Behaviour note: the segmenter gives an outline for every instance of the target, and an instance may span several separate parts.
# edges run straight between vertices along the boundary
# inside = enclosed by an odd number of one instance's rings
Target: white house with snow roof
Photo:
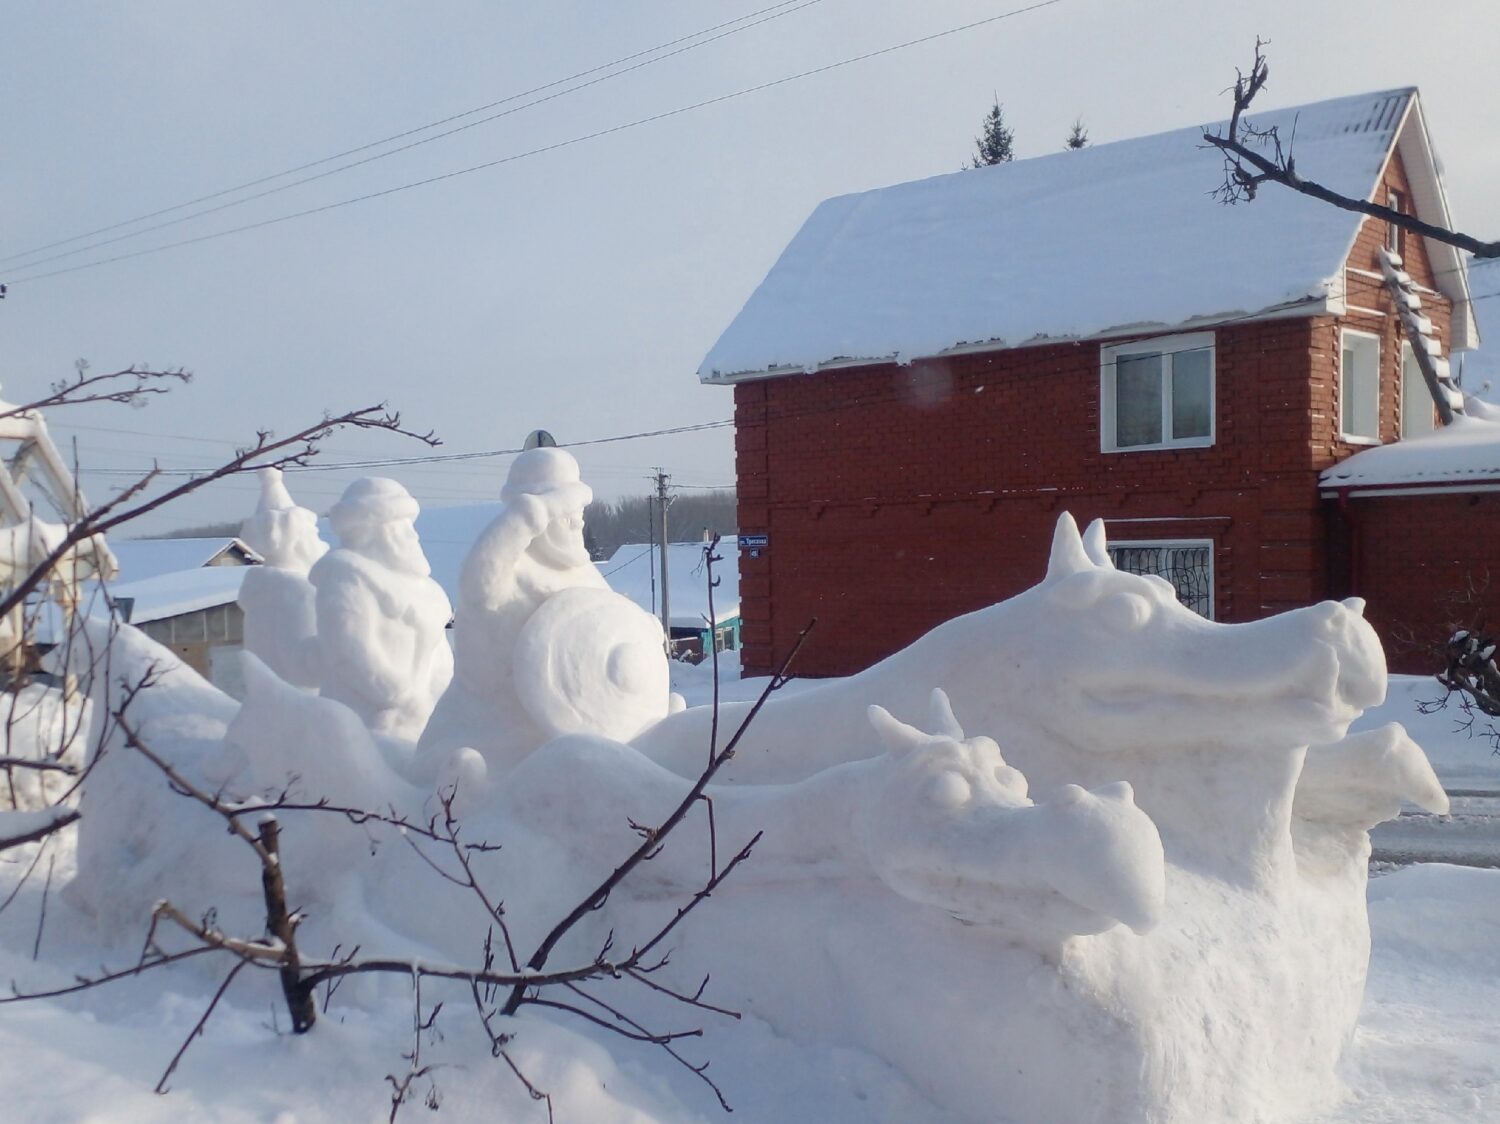
[[[1252,201],[1226,207],[1212,196],[1223,179],[1222,159],[1198,126],[842,196],[820,203],[704,359],[698,378],[735,394],[739,529],[758,549],[740,556],[745,671],[769,672],[813,615],[820,623],[797,661],[802,674],[845,674],[866,666],[946,619],[1021,591],[1039,579],[1057,514],[1104,520],[1116,564],[1165,576],[1190,606],[1228,622],[1373,588],[1375,558],[1337,497],[1324,498],[1326,473],[1356,453],[1432,431],[1438,419],[1415,347],[1439,366],[1479,343],[1463,258],[1449,245],[1268,183]],[[1451,227],[1432,134],[1417,90],[1403,87],[1251,115],[1254,125],[1291,139],[1298,174],[1338,191]],[[1370,618],[1389,635],[1430,612],[1411,603],[1411,582],[1370,595]],[[1409,334],[1397,306],[1419,309],[1420,334]]]

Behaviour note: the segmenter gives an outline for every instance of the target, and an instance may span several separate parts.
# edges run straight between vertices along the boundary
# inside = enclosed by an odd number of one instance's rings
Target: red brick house
[[[1444,355],[1477,345],[1463,262],[1454,250],[1272,186],[1251,203],[1225,208],[1208,195],[1222,178],[1218,158],[1191,128],[830,199],[816,210],[702,364],[701,382],[734,386],[740,532],[743,659],[747,674],[768,671],[811,616],[820,622],[797,667],[803,675],[842,675],[868,665],[948,618],[1014,594],[1040,579],[1058,511],[1105,520],[1117,564],[1165,573],[1187,602],[1218,621],[1246,620],[1364,587],[1377,621],[1398,621],[1410,573],[1390,577],[1357,547],[1349,495],[1319,476],[1356,452],[1433,428],[1433,402],[1409,357],[1380,272],[1380,248],[1399,247]],[[1259,115],[1257,126],[1279,125],[1304,176],[1448,224],[1448,210],[1416,89],[1398,89]]]

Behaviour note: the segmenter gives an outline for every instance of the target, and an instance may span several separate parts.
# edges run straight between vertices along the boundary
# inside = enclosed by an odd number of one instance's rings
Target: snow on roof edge
[[[1009,164],[986,181],[969,169],[830,197],[816,207],[697,369],[700,383],[722,385],[833,368],[898,362],[975,350],[991,351],[1106,338],[1126,332],[1102,301],[1050,300],[1065,315],[1036,315],[1038,295],[1023,283],[1030,276],[1075,277],[1090,267],[1075,243],[1093,247],[1100,230],[1108,236],[1098,269],[1116,271],[1139,259],[1139,232],[1152,230],[1163,200],[1183,194],[1202,173],[1199,137],[1213,122],[1112,141],[1086,150],[1102,194],[1064,162],[1077,154],[1048,154]],[[1325,205],[1290,192],[1267,196],[1252,221],[1213,215],[1215,240],[1224,232],[1262,248],[1268,230],[1301,251],[1290,265],[1242,284],[1218,284],[1206,295],[1190,281],[1193,296],[1250,298],[1217,303],[1242,310],[1232,319],[1253,321],[1300,302],[1299,315],[1318,315],[1311,302],[1338,303],[1337,281],[1364,216],[1329,212]],[[1064,218],[1077,218],[1076,202],[1101,196],[1113,209],[1094,226],[1086,208],[1082,235],[1065,223],[1047,224],[1042,238],[1001,243],[984,268],[1020,279],[986,295],[969,286],[993,313],[945,316],[920,289],[932,277],[910,278],[911,293],[875,283],[863,318],[850,320],[850,298],[826,300],[810,278],[836,293],[850,277],[901,271],[912,253],[925,254],[930,230],[940,245],[954,228],[976,230],[975,199],[992,203],[996,213],[1057,219],[1057,196],[1063,196]],[[1404,86],[1267,111],[1257,118],[1279,117],[1284,134],[1296,127],[1303,168],[1340,191],[1367,195],[1410,126],[1417,87]],[[1183,297],[1182,288],[1147,254],[1141,285],[1166,316],[1122,318],[1156,332],[1192,330],[1228,315],[1209,316]],[[1177,236],[1167,256],[1201,246],[1206,212],[1189,200],[1196,217],[1155,224]],[[894,215],[907,229],[871,240],[870,222]],[[961,324],[1000,329],[964,342]],[[1116,305],[1117,312],[1154,312],[1139,300]],[[1309,215],[1322,231],[1311,246],[1306,238]],[[802,320],[821,319],[825,328],[809,332]],[[994,289],[993,278],[975,274],[980,288]],[[1416,137],[1422,159],[1431,159],[1431,149]],[[973,273],[950,255],[941,259]],[[952,292],[964,297],[963,277]],[[1158,194],[1175,177],[1173,192]]]

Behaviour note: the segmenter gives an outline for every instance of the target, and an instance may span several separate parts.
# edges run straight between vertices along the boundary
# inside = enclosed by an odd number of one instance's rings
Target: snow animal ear
[[[1075,521],[1069,512],[1064,511],[1059,517],[1055,528],[1052,547],[1045,581],[1052,582],[1082,572],[1090,571],[1095,568],[1086,551]]]
[[[932,733],[948,737],[961,742],[965,740],[965,734],[953,711],[950,700],[943,688],[935,687],[931,693],[930,704],[930,725]]]
[[[1083,544],[1086,554],[1096,567],[1107,569],[1114,569],[1107,547],[1107,538],[1103,519],[1095,518],[1087,527],[1082,537]]]
[[[929,739],[921,731],[897,719],[884,708],[876,704],[871,704],[867,710],[870,723],[887,750],[893,756],[900,757]]]

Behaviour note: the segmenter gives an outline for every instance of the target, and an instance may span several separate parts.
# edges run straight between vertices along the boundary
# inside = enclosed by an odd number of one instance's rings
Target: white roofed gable
[[[1230,320],[1342,313],[1342,270],[1364,218],[1289,190],[1268,185],[1253,202],[1226,207],[1210,194],[1223,178],[1221,155],[1203,143],[1201,126],[925,179],[827,200],[816,209],[704,360],[698,372],[703,383],[722,383],[835,367],[1149,331],[1205,327]],[[1251,116],[1256,128],[1275,126],[1292,147],[1298,173],[1343,194],[1368,199],[1399,141],[1412,184],[1416,213],[1439,223],[1448,213],[1414,88],[1359,95]],[[1455,300],[1454,348],[1469,347],[1467,295],[1461,269],[1447,272],[1445,293]],[[1436,268],[1448,268],[1446,250],[1433,249]]]

